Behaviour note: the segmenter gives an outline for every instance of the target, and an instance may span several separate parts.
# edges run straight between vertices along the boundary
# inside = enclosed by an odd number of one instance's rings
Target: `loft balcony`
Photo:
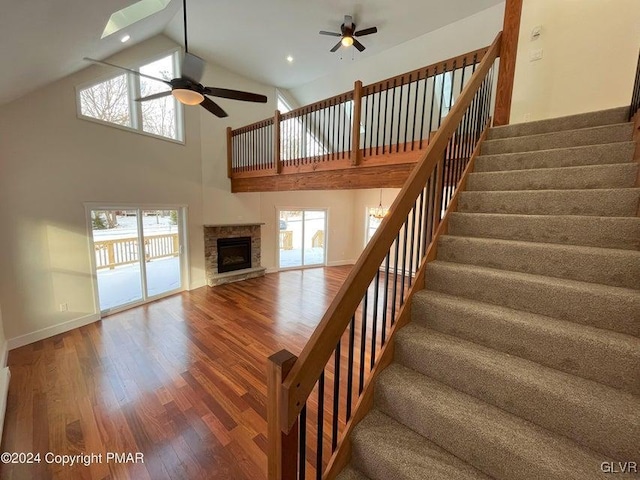
[[[232,192],[251,192],[401,187],[426,149],[429,141],[461,93],[487,51],[487,47],[452,58],[366,86],[356,80],[353,90],[285,113],[277,111],[273,117],[236,129],[227,129],[227,151],[228,175],[231,180]],[[460,147],[455,156],[461,159],[471,154]],[[459,138],[457,144],[464,145],[464,139]]]

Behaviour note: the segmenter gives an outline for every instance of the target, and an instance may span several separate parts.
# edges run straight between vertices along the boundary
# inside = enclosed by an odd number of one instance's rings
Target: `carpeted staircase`
[[[412,322],[397,334],[394,363],[381,374],[375,387],[375,406],[353,432],[351,465],[339,475],[339,480],[424,480],[428,479],[575,480],[640,477],[640,250],[639,188],[635,188],[638,164],[633,162],[632,124],[626,122],[626,109],[612,110],[492,129],[450,223],[449,233],[440,240],[437,260],[427,266],[427,288],[413,297]]]

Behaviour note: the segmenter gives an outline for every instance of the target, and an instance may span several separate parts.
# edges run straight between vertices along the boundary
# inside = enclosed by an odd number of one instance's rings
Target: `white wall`
[[[504,2],[473,15],[370,57],[353,62],[345,60],[338,70],[302,86],[290,89],[291,93],[300,104],[308,104],[352,89],[355,81],[360,80],[366,85],[443,60],[490,45],[502,28],[504,9]]]
[[[640,44],[640,3],[636,0],[524,0],[519,41],[511,115],[511,123],[524,122],[527,114],[531,120],[548,118],[629,105]],[[530,51],[543,49],[543,58],[538,61],[530,62]],[[531,41],[531,32],[535,26],[542,26],[542,34],[536,41]]]

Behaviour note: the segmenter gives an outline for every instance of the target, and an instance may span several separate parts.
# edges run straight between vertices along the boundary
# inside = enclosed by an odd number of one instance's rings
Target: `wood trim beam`
[[[307,172],[276,175],[245,175],[232,178],[231,183],[231,193],[248,192],[262,192],[285,191],[312,190],[354,189],[377,188],[401,188],[404,184],[416,165],[415,162],[395,165],[384,165],[368,167],[361,166],[338,170],[319,170]]]
[[[509,125],[513,90],[517,52],[522,10],[523,0],[506,0],[502,36],[502,44],[500,54],[500,62],[496,98],[494,126]]]

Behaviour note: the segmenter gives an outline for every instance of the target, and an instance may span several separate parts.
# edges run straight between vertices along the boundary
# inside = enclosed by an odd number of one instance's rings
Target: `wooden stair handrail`
[[[473,76],[460,95],[456,103],[447,116],[389,210],[393,213],[385,217],[374,236],[362,253],[351,272],[283,382],[281,394],[281,430],[287,434],[295,424],[298,416],[350,321],[372,279],[382,263],[422,189],[437,163],[441,160],[450,138],[459,126],[461,120],[500,52],[502,31],[496,37]]]

